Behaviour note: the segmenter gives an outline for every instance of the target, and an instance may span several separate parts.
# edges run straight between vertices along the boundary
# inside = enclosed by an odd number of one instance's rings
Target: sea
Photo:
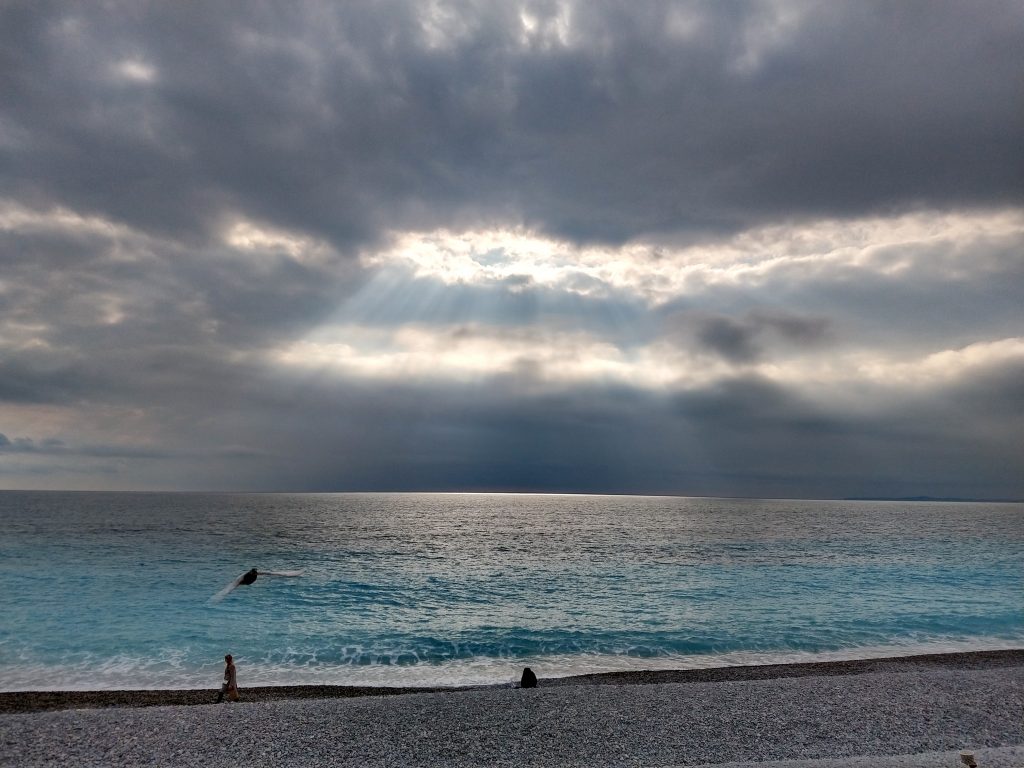
[[[40,492],[0,491],[0,690],[217,688],[227,652],[235,656],[240,686],[307,684],[434,686],[512,683],[528,665],[542,678],[597,672],[813,661],[1024,647],[1024,504],[998,503],[771,500],[665,497],[508,494],[239,494]],[[263,576],[216,602],[213,596],[253,566],[261,571],[302,570],[298,577]]]

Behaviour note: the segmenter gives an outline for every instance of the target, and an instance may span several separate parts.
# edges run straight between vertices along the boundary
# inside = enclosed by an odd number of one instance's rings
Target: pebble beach
[[[214,705],[215,691],[25,692],[0,694],[0,765],[309,766],[693,766],[697,765],[862,766],[957,766],[959,749],[971,749],[982,768],[1024,765],[1024,651],[1000,651],[841,662],[665,672],[640,672],[541,680],[538,689],[484,688],[440,689],[352,689],[319,687],[244,689],[242,703]]]

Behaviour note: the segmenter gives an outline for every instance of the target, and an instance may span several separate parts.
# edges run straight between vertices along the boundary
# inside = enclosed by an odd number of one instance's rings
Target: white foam
[[[379,664],[324,663],[313,658],[301,665],[236,657],[240,686],[307,685],[336,685],[390,687],[426,687],[506,684],[518,679],[523,667],[530,666],[542,679],[611,672],[671,670],[885,658],[927,654],[1016,649],[1024,647],[1023,638],[979,638],[968,641],[937,640],[848,648],[823,652],[793,651],[753,651],[698,655],[667,655],[647,658],[607,654],[584,654],[510,658],[479,657],[435,663]],[[185,651],[176,651],[157,659],[120,655],[108,659],[84,658],[71,663],[44,665],[36,662],[0,667],[0,691],[73,690],[120,690],[217,688],[224,671],[220,659],[196,666],[187,663]]]

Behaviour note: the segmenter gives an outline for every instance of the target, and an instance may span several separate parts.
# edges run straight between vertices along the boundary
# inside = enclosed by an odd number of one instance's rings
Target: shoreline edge
[[[804,677],[850,676],[878,672],[908,672],[936,668],[959,669],[989,669],[1024,666],[1024,649],[957,652],[851,660],[649,671],[636,670],[587,674],[539,679],[540,686],[646,685],[665,683],[725,682]],[[203,689],[111,690],[81,691],[40,690],[32,691],[0,691],[0,715],[70,709],[101,708],[132,708],[158,706],[189,706],[214,703],[218,688]],[[433,693],[447,693],[506,688],[506,684],[470,686],[400,687],[323,685],[291,685],[242,688],[242,704],[293,699],[343,698]]]

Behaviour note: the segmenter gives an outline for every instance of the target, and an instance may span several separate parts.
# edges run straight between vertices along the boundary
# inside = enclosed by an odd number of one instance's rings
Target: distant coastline
[[[137,489],[127,488],[105,489],[83,489],[15,488],[0,488],[0,494],[71,494],[99,496],[106,495],[136,495],[221,496],[244,495],[248,496],[303,495],[317,496],[404,495],[442,496],[447,495],[510,496],[574,496],[688,499],[711,499],[757,501],[860,501],[990,503],[1024,504],[1024,498],[951,497],[923,495],[913,496],[855,496],[835,497],[710,495],[684,492],[565,490],[530,489],[526,490],[496,490],[487,488],[473,489],[457,488],[444,490],[407,488],[387,489],[371,488],[361,489],[315,490],[291,489],[263,490],[240,489],[230,490],[190,489]]]
[[[980,498],[958,497],[938,497],[922,495],[918,496],[891,497],[887,496],[867,496],[845,497],[843,501],[883,501],[906,502],[950,502],[973,503],[1024,503],[1024,499],[1004,498]]]

